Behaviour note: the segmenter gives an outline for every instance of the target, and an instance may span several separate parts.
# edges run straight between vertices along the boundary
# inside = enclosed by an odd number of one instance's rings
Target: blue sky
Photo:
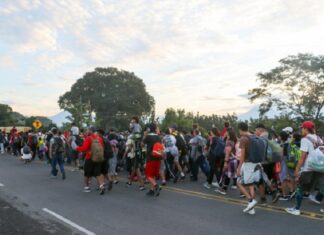
[[[54,115],[60,111],[57,102],[59,96],[70,89],[71,85],[86,72],[100,66],[112,66],[131,71],[144,80],[151,95],[155,96],[157,107],[157,114],[161,115],[167,107],[182,108],[203,114],[244,113],[253,107],[245,96],[248,90],[256,86],[256,73],[268,70],[278,65],[278,60],[288,55],[307,52],[317,54],[324,54],[324,1],[312,0],[308,1],[300,0],[237,0],[233,1],[203,0],[160,0],[151,1],[147,0],[125,1],[86,0],[82,1],[2,0],[0,4],[0,103],[7,103],[17,111],[27,115]]]

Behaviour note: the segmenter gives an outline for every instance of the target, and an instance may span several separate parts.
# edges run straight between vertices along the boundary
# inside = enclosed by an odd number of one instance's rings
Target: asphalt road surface
[[[14,157],[7,155],[0,155],[0,234],[57,234],[61,235],[70,234],[86,234],[91,235],[110,234],[169,234],[215,234],[284,235],[296,235],[301,234],[324,235],[324,215],[319,212],[321,207],[312,203],[308,200],[304,201],[302,216],[297,217],[284,213],[283,208],[293,205],[293,202],[280,202],[274,205],[270,204],[265,207],[256,206],[256,215],[252,216],[242,213],[246,202],[239,198],[237,190],[230,190],[228,196],[221,196],[213,191],[204,189],[202,185],[203,181],[196,183],[186,181],[175,184],[171,183],[162,190],[160,197],[156,198],[147,197],[144,192],[139,192],[136,184],[129,188],[122,182],[115,186],[112,191],[100,197],[95,189],[90,193],[83,193],[83,183],[82,172],[73,172],[67,168],[67,178],[64,182],[59,178],[54,180],[49,177],[50,167],[42,162],[35,162],[25,165]]]

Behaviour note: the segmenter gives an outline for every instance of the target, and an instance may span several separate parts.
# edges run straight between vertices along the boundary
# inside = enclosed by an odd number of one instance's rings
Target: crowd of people
[[[92,178],[96,178],[96,188],[101,196],[118,183],[118,173],[124,169],[128,172],[128,179],[126,185],[129,187],[136,183],[140,191],[145,191],[148,196],[159,196],[164,185],[188,179],[192,181],[198,181],[198,177],[204,177],[206,182],[202,185],[208,190],[214,189],[220,195],[226,195],[229,190],[238,190],[240,197],[247,199],[247,206],[242,212],[255,215],[255,207],[258,203],[264,205],[268,203],[266,195],[271,195],[271,202],[275,203],[279,200],[286,201],[294,199],[296,203],[295,207],[285,209],[288,213],[299,216],[303,199],[307,197],[316,204],[321,204],[324,196],[324,152],[323,139],[316,134],[315,124],[311,121],[304,121],[297,131],[290,127],[284,128],[278,135],[261,123],[257,125],[256,130],[250,130],[248,124],[244,122],[239,123],[237,128],[232,127],[226,122],[221,130],[213,126],[207,136],[203,136],[198,125],[193,125],[191,133],[181,132],[176,124],[171,124],[167,130],[161,130],[154,122],[141,127],[138,117],[133,117],[128,132],[117,133],[113,130],[106,131],[90,126],[84,131],[73,123],[71,130],[63,132],[54,127],[48,132],[31,131],[24,133],[18,133],[15,127],[8,134],[0,130],[0,154],[7,152],[19,157],[26,164],[31,162],[37,158],[51,165],[50,177],[57,178],[60,170],[62,179],[66,179],[65,163],[71,165],[75,171],[84,170],[84,192],[91,192]],[[259,203],[256,198],[257,193],[260,198]],[[237,134],[234,129],[239,129]]]

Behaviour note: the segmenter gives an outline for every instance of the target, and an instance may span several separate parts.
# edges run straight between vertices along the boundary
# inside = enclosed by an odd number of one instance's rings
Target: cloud
[[[278,65],[278,60],[288,55],[303,52],[324,53],[324,32],[324,2],[314,0],[306,1],[302,0],[224,1],[201,0],[195,1],[154,1],[140,0],[136,1],[100,0],[60,1],[19,0],[15,1],[0,1],[0,13],[2,17],[0,24],[0,50],[5,49],[5,53],[0,57],[1,75],[8,72],[17,82],[16,89],[29,89],[35,95],[29,99],[33,106],[29,109],[37,112],[38,103],[50,107],[52,112],[58,111],[57,98],[70,88],[71,84],[85,73],[99,66],[105,67],[112,66],[131,71],[143,79],[149,91],[156,99],[158,115],[163,113],[165,108],[169,106],[184,108],[203,113],[238,111],[243,112],[251,107],[245,92],[257,85],[255,76],[257,72],[269,70]],[[51,96],[44,100],[44,93]],[[36,93],[41,90],[41,94]]]

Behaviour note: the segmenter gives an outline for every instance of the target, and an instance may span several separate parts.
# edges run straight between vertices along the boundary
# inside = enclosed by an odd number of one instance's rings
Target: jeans
[[[4,152],[4,143],[0,143],[0,153],[3,154]]]
[[[222,170],[224,163],[224,159],[220,158],[211,157],[209,160],[210,169],[207,181],[210,185],[213,181],[214,176],[215,174],[217,182],[219,182],[221,180]]]
[[[57,171],[56,166],[58,163],[61,172],[63,176],[64,175],[65,175],[64,167],[63,154],[64,153],[56,153],[52,155],[54,156],[53,157],[51,161],[52,169],[51,173],[53,176],[57,176],[58,170]]]
[[[192,176],[193,180],[197,180],[198,178],[199,167],[200,167],[203,173],[208,177],[210,169],[210,167],[206,158],[202,155],[195,160],[195,159],[190,158],[191,166]]]

